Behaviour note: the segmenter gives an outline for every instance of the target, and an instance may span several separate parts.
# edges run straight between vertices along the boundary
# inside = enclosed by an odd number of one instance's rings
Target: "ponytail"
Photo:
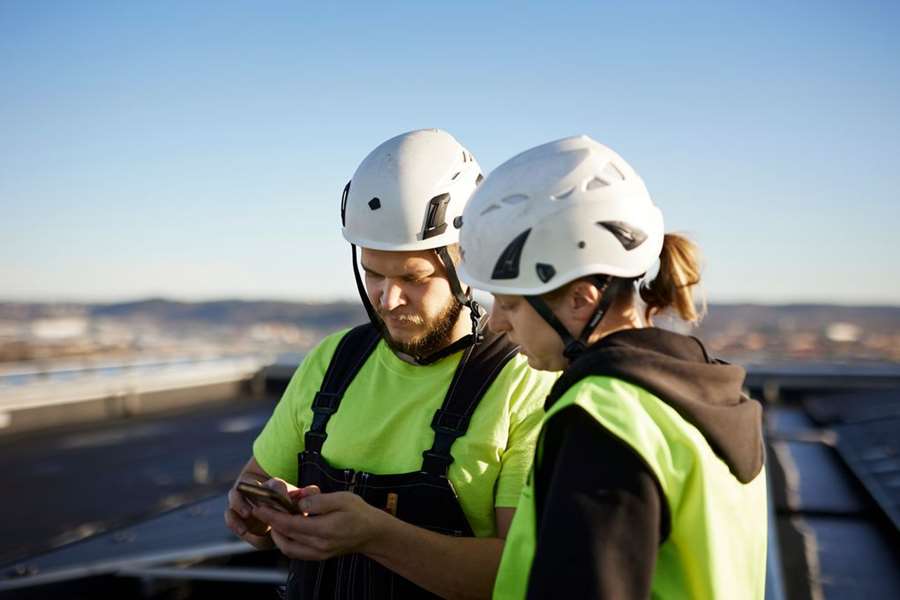
[[[652,281],[642,283],[639,292],[641,297],[646,304],[645,318],[650,321],[651,317],[668,309],[674,308],[680,318],[685,321],[696,324],[702,317],[706,310],[705,301],[701,302],[700,310],[694,304],[692,288],[700,282],[699,249],[691,240],[676,234],[665,234],[661,253],[658,273]]]

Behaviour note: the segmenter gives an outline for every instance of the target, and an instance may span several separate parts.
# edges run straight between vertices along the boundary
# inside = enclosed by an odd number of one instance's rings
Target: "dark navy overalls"
[[[518,350],[504,335],[488,333],[480,343],[465,349],[441,408],[434,415],[431,426],[435,433],[433,446],[424,452],[420,471],[398,474],[375,474],[330,466],[321,454],[328,421],[337,411],[346,390],[381,338],[376,328],[368,324],[354,328],[343,337],[335,351],[312,406],[314,417],[310,428],[305,434],[305,450],[299,454],[299,486],[317,485],[323,493],[349,491],[358,495],[371,505],[383,509],[390,507],[397,518],[417,526],[443,534],[458,536],[474,536],[447,474],[453,459],[450,451],[455,440],[466,433],[471,417],[493,380]],[[349,554],[322,561],[292,560],[287,585],[288,598],[292,600],[347,599],[435,598],[436,596],[361,554]]]

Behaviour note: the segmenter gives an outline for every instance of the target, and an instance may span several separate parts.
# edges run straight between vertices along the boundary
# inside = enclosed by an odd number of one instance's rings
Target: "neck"
[[[471,312],[469,308],[465,306],[463,306],[460,312],[459,317],[453,329],[447,344],[448,346],[458,341],[471,333],[471,320],[470,316]]]
[[[592,345],[611,333],[627,329],[641,328],[646,326],[639,310],[635,307],[634,303],[630,301],[626,303],[616,302],[609,308],[598,326],[588,338],[588,345]]]

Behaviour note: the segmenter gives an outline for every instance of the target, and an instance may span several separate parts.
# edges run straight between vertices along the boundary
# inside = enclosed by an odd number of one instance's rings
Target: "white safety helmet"
[[[461,234],[462,262],[458,270],[462,280],[474,287],[495,293],[518,295],[541,295],[586,275],[601,274],[633,279],[646,272],[660,256],[664,235],[663,218],[638,174],[614,151],[586,136],[578,136],[547,143],[524,152],[500,165],[485,179],[465,209]]]
[[[429,356],[413,357],[419,364],[428,364],[481,340],[484,322],[482,309],[467,290],[463,290],[447,246],[458,242],[463,210],[472,193],[483,178],[480,167],[472,154],[447,132],[437,129],[427,129],[408,132],[387,140],[372,151],[362,162],[344,189],[341,202],[342,235],[351,243],[354,273],[360,297],[371,321],[385,335],[386,328],[368,298],[357,263],[356,247],[390,251],[411,251],[434,250],[445,267],[452,293],[460,303],[469,308],[472,327],[471,334]]]
[[[413,251],[437,248],[458,242],[460,217],[466,203],[482,178],[481,169],[471,153],[447,132],[437,129],[428,129],[408,132],[387,140],[372,151],[358,167],[346,189],[342,201],[342,232],[345,239],[358,246],[378,250]]]
[[[642,275],[654,265],[661,253],[664,236],[663,218],[638,174],[615,152],[586,136],[578,136],[547,143],[522,153],[502,164],[488,176],[475,193],[464,211],[460,242],[462,262],[458,269],[460,278],[471,286],[495,293],[524,296],[541,317],[555,329],[565,343],[564,355],[572,361],[585,350],[590,336],[615,298],[615,291],[607,288],[623,285]],[[540,296],[584,276],[592,276],[602,296],[578,338],[571,335]]]

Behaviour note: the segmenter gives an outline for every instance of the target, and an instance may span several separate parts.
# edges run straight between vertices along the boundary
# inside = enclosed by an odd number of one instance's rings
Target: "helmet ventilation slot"
[[[518,277],[519,273],[519,264],[523,247],[532,229],[528,229],[513,239],[503,252],[495,265],[492,275],[492,279],[514,279]]]
[[[447,192],[431,199],[428,205],[423,233],[423,239],[427,239],[442,234],[447,228],[447,224],[445,220],[446,209],[450,199],[450,195]]]

